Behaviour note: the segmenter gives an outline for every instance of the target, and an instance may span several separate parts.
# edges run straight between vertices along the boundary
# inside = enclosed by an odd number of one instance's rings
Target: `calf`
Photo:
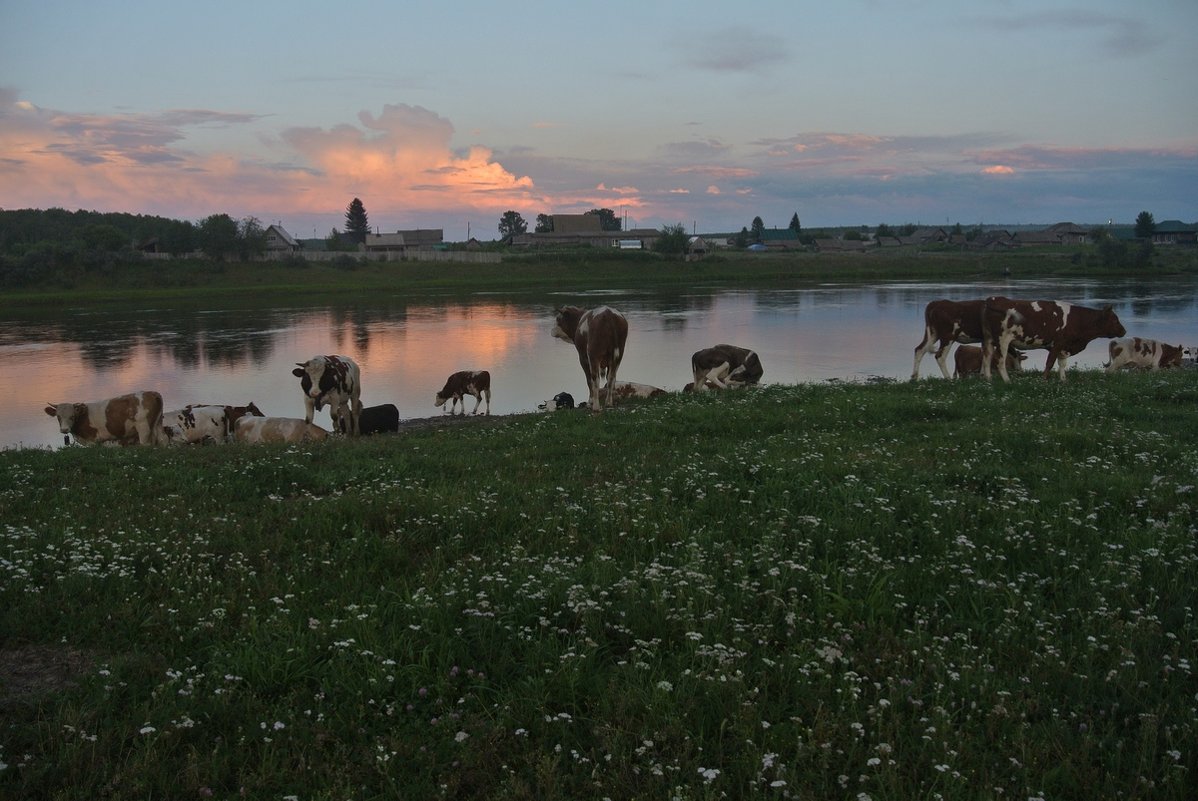
[[[360,433],[360,414],[362,406],[360,400],[360,371],[358,365],[347,357],[332,355],[328,356],[316,356],[303,363],[298,363],[292,374],[301,379],[301,388],[304,394],[305,408],[305,420],[311,424],[315,410],[319,410],[325,404],[329,405],[334,428],[338,430],[338,420],[348,413],[351,423],[348,427],[350,433],[355,436]]]
[[[629,325],[623,314],[606,306],[586,310],[573,306],[566,306],[557,310],[554,327],[551,333],[555,337],[574,344],[587,382],[589,397],[589,408],[593,411],[599,411],[605,406],[610,407],[613,402],[613,390],[619,365],[624,354]],[[606,376],[605,402],[601,404],[600,387]]]
[[[383,404],[362,408],[360,419],[360,434],[369,435],[379,433],[399,432],[399,413],[397,407],[393,404]],[[344,418],[338,421],[340,433],[345,433],[346,422]]]
[[[914,350],[914,362],[911,380],[918,380],[921,359],[936,346],[935,358],[944,378],[949,378],[946,362],[949,347],[954,343],[971,344],[983,342],[982,323],[982,313],[986,300],[975,300],[955,301],[942,299],[929,302],[924,309],[925,327],[924,336]]]
[[[86,445],[111,443],[122,445],[140,444],[144,445],[165,443],[165,435],[162,430],[162,418],[163,402],[160,393],[152,391],[143,391],[94,402],[67,402],[47,405],[44,410],[46,414],[57,419],[65,444],[69,444],[72,435],[77,443]]]
[[[464,395],[473,395],[476,402],[471,414],[476,414],[480,404],[485,397],[486,403],[486,412],[489,416],[491,393],[489,372],[485,370],[479,371],[467,371],[457,371],[450,375],[443,388],[435,396],[435,407],[443,407],[446,401],[451,401],[450,413],[453,414],[456,407],[460,401],[464,415]]]
[[[575,404],[573,396],[566,392],[560,392],[551,399],[538,405],[538,408],[545,411],[554,411],[560,409],[571,409],[575,408]]]
[[[1111,338],[1125,336],[1126,331],[1111,306],[1095,309],[1057,301],[1027,301],[993,297],[986,300],[982,311],[984,352],[982,375],[989,381],[995,349],[1000,355],[997,366],[1003,381],[1009,382],[1006,360],[1010,347],[1016,346],[1022,349],[1041,348],[1049,351],[1044,376],[1048,376],[1055,360],[1061,382],[1065,382],[1066,358],[1081,352],[1092,340],[1102,337]]]
[[[236,442],[252,444],[273,443],[299,443],[325,440],[328,434],[326,430],[310,422],[296,418],[262,417],[247,416],[238,420],[234,430],[234,438]]]
[[[1184,349],[1182,345],[1174,346],[1149,339],[1133,337],[1113,340],[1109,343],[1109,362],[1104,366],[1107,372],[1112,373],[1124,367],[1148,368],[1153,370],[1182,366]]]
[[[954,368],[953,379],[969,375],[980,375],[982,366],[983,350],[979,345],[960,345],[954,353]],[[1012,349],[1007,358],[1007,370],[1020,370],[1022,362],[1027,359],[1026,355],[1016,350]],[[998,354],[996,350],[991,357],[991,369],[997,366]]]
[[[763,373],[763,368],[757,354],[753,350],[726,344],[719,345],[697,351],[692,355],[691,363],[693,375],[693,391],[698,392],[705,391],[711,383],[720,388],[745,386],[758,383]]]

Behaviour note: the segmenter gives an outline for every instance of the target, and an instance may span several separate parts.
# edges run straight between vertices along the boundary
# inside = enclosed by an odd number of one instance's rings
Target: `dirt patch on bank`
[[[21,646],[0,648],[0,710],[13,705],[32,702],[43,696],[74,686],[80,677],[94,665],[96,656],[94,652],[62,645],[30,644]]]

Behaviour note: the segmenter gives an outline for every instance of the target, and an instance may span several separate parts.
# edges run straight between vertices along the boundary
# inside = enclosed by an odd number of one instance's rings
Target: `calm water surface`
[[[290,369],[313,355],[335,353],[353,357],[362,368],[363,404],[396,403],[404,419],[440,414],[432,399],[450,372],[461,369],[489,369],[493,384],[493,414],[535,411],[537,404],[563,390],[584,399],[585,383],[573,347],[550,336],[554,307],[611,305],[627,315],[631,332],[619,377],[677,391],[690,379],[689,358],[695,350],[725,341],[756,349],[765,367],[764,384],[909,377],[926,303],[937,298],[965,299],[1000,293],[1015,297],[1057,299],[1092,306],[1112,303],[1129,333],[1179,344],[1198,345],[1198,302],[1194,284],[1171,281],[1021,281],[987,283],[887,283],[762,290],[702,290],[666,295],[641,292],[560,293],[514,299],[478,294],[467,299],[423,296],[417,301],[377,298],[351,304],[279,308],[267,304],[251,309],[189,308],[69,308],[47,315],[0,318],[0,371],[10,379],[0,386],[0,447],[61,446],[55,421],[42,412],[46,403],[94,400],[144,388],[161,392],[168,409],[199,402],[242,404],[253,400],[269,415],[303,417],[303,399]],[[1098,340],[1069,364],[1097,368],[1106,360],[1106,340]],[[923,376],[940,380],[934,360],[927,356],[920,369]],[[1034,351],[1030,361],[1042,369],[1044,351]],[[326,410],[315,421],[328,428]]]

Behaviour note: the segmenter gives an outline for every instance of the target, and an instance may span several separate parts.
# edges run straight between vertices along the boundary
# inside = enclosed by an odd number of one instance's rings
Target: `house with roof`
[[[300,244],[279,224],[272,224],[264,231],[267,254],[288,253],[294,253],[300,251]]]
[[[1068,222],[1062,222],[1054,225],[1046,230],[1059,235],[1059,244],[1071,245],[1086,244],[1090,241],[1090,230],[1081,226]]]
[[[402,257],[407,248],[406,240],[403,233],[385,234],[367,234],[361,248],[369,255],[394,255]]]
[[[1167,245],[1184,244],[1198,244],[1198,224],[1186,224],[1179,220],[1167,220],[1156,224],[1152,237],[1153,244]]]

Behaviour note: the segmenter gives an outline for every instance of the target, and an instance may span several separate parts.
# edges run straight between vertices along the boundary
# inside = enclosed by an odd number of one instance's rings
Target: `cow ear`
[[[292,370],[292,374],[296,377],[302,378],[305,374],[305,370],[300,367],[298,367]]]
[[[52,416],[57,416],[57,411],[56,407],[52,404],[48,404],[44,410],[47,415]]]

